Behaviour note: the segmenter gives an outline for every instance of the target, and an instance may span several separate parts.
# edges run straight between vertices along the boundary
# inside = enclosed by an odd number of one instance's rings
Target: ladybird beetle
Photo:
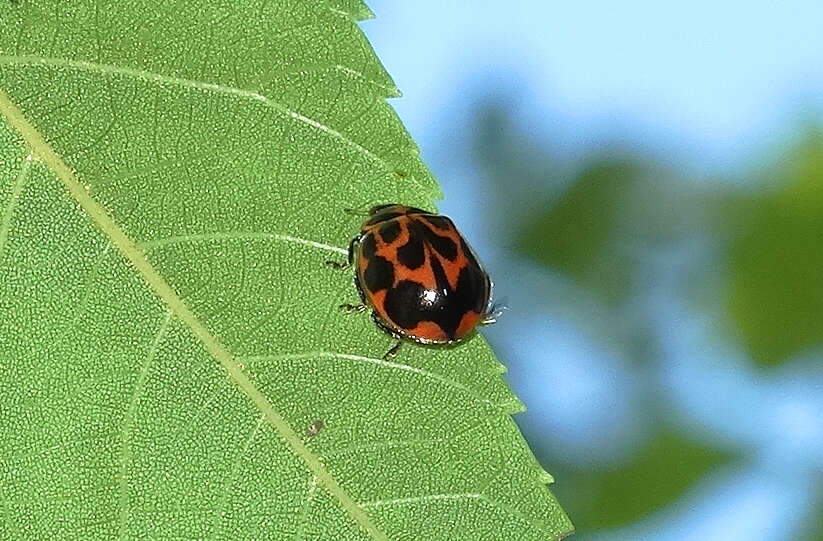
[[[493,323],[499,314],[491,304],[493,284],[475,254],[449,218],[417,208],[396,204],[385,204],[371,208],[367,219],[349,245],[348,264],[328,263],[341,269],[355,264],[355,282],[363,305],[342,304],[341,309],[360,312],[371,309],[374,323],[399,340],[383,357],[395,356],[403,338],[425,344],[450,344],[462,340],[479,324]]]

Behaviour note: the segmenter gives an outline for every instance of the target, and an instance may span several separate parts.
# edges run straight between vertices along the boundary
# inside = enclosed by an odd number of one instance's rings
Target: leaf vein
[[[441,436],[424,438],[419,438],[363,443],[351,444],[332,449],[324,453],[324,457],[328,458],[362,451],[369,452],[377,452],[388,449],[407,447],[418,448],[428,444],[443,443],[447,443],[480,427],[486,426],[488,421],[484,420],[464,429]]]
[[[0,112],[12,128],[17,130],[36,156],[46,164],[89,218],[122,254],[142,277],[148,286],[182,323],[187,326],[209,354],[222,365],[236,385],[256,406],[274,429],[278,431],[288,445],[318,479],[318,483],[334,497],[358,525],[377,541],[388,541],[388,537],[377,526],[366,512],[332,476],[318,457],[306,445],[299,434],[294,430],[243,370],[235,358],[189,307],[147,258],[145,254],[114,220],[100,203],[94,199],[71,168],[46,141],[43,136],[25,117],[23,113],[10,99],[6,93],[0,90]]]
[[[129,402],[121,431],[120,468],[118,483],[120,512],[118,517],[119,531],[119,539],[128,539],[128,534],[126,530],[129,517],[128,480],[128,471],[131,461],[131,438],[138,402],[147,379],[149,370],[154,363],[158,349],[172,319],[172,312],[169,310],[159,328],[143,363]]]
[[[380,366],[410,372],[431,379],[460,390],[481,402],[502,410],[502,406],[495,404],[490,400],[479,395],[472,389],[466,385],[444,376],[415,367],[381,359],[363,356],[323,351],[313,352],[285,354],[250,356],[246,358],[246,362],[296,360],[318,358],[334,358],[374,364]]]
[[[508,505],[490,498],[481,493],[456,493],[454,494],[437,494],[385,500],[378,500],[359,504],[364,508],[387,507],[398,505],[403,505],[420,503],[450,501],[475,500],[479,500],[485,502],[490,505],[524,521],[537,531],[544,533],[550,538],[552,535],[543,523],[526,516],[525,514],[513,508]]]
[[[31,165],[33,158],[30,153],[25,159],[18,175],[16,179],[7,205],[3,215],[2,222],[0,222],[0,255],[1,257],[10,232],[12,219],[18,202],[22,194]]]
[[[301,507],[301,508],[298,520],[298,527],[294,534],[293,541],[302,541],[305,536],[305,524],[308,519],[312,501],[316,490],[317,483],[317,479],[313,477],[311,480],[310,487],[306,499]]]
[[[229,490],[236,480],[242,457],[246,455],[257,433],[265,421],[265,417],[262,414],[243,446],[241,452],[237,454],[233,463],[226,481],[222,487],[221,496],[215,509],[213,520],[218,523],[216,524],[213,532],[212,539],[217,539],[222,529],[218,521],[221,519],[228,501]]]
[[[311,240],[279,233],[245,232],[213,232],[215,233],[194,234],[174,236],[139,243],[140,247],[147,251],[175,244],[189,242],[203,242],[225,240],[259,240],[272,239],[281,241],[294,243],[344,255],[348,254],[347,250],[342,248]]]
[[[108,243],[97,257],[88,273],[84,282],[82,295],[79,301],[75,303],[77,308],[74,316],[69,327],[75,327],[85,312],[93,292],[92,287],[100,267],[105,259],[112,244]]]
[[[17,523],[12,521],[12,512],[10,502],[6,495],[2,485],[0,485],[0,502],[2,502],[3,516],[3,522],[8,531],[13,530],[19,537],[21,533]]]
[[[395,168],[380,156],[333,128],[291,109],[282,103],[259,93],[226,85],[170,76],[142,70],[86,61],[28,55],[21,56],[9,55],[0,55],[0,64],[23,66],[47,66],[69,68],[107,75],[120,75],[143,80],[150,83],[162,83],[234,96],[258,102],[286,116],[316,129],[343,143],[372,161],[378,163],[386,172],[392,172]],[[418,183],[412,177],[411,182]]]
[[[434,501],[456,501],[470,499],[484,499],[483,495],[478,493],[447,493],[443,494],[432,494],[420,496],[402,498],[398,498],[386,500],[377,500],[372,502],[362,503],[360,505],[365,508],[411,504]]]

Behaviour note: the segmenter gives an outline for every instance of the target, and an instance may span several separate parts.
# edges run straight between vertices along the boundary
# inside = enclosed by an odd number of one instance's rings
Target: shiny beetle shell
[[[472,250],[449,218],[416,208],[395,204],[372,207],[369,219],[362,225],[360,234],[352,242],[350,256],[356,264],[355,280],[363,302],[372,309],[375,322],[393,335],[428,344],[446,344],[460,341],[479,324],[494,321],[489,311],[493,284]]]

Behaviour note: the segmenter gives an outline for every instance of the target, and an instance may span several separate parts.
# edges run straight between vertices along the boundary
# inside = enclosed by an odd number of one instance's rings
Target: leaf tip
[[[361,3],[359,10],[355,14],[356,20],[361,21],[370,20],[375,18],[375,14],[367,4]]]
[[[510,415],[514,415],[526,412],[527,408],[525,404],[515,396],[509,401],[504,406],[505,411]]]
[[[549,484],[553,484],[555,481],[554,477],[548,472],[546,470],[542,470],[539,476],[539,478],[540,482],[547,485]]]

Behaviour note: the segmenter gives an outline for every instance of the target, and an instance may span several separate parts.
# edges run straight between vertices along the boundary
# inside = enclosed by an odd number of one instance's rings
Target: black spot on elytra
[[[376,240],[373,234],[366,234],[361,240],[360,247],[361,255],[366,259],[371,259],[375,255],[377,247],[376,246]]]
[[[375,293],[382,290],[391,288],[394,281],[394,269],[391,263],[381,256],[376,256],[370,259],[363,275],[363,286],[371,292]]]
[[[403,280],[387,292],[384,305],[386,314],[395,325],[402,329],[411,330],[421,321],[430,321],[436,323],[444,332],[449,340],[455,340],[456,332],[465,313],[469,311],[482,312],[488,300],[488,281],[483,271],[477,266],[470,266],[462,269],[455,289],[450,288],[445,271],[437,258],[432,258],[431,263],[436,283],[436,287],[433,299],[427,299],[427,288],[416,282]]]
[[[474,310],[479,313],[484,313],[488,307],[489,296],[491,288],[491,283],[489,278],[476,258],[472,250],[461,236],[460,239],[461,250],[465,256],[468,264],[462,269],[458,279],[458,290],[460,287],[460,281],[465,279],[467,288],[474,289],[482,289],[485,293],[482,298],[478,298]]]
[[[425,318],[421,316],[421,306],[424,294],[426,290],[422,285],[416,282],[408,280],[401,280],[396,286],[387,292],[384,305],[386,313],[393,323],[399,327],[405,329],[411,329],[415,327],[420,320]]]
[[[454,261],[457,256],[457,247],[454,241],[447,237],[437,235],[426,228],[424,228],[427,232],[425,236],[429,244],[443,257],[449,261]]]
[[[467,260],[469,266],[480,268],[480,264],[475,257],[472,250],[467,244],[461,235],[459,238],[460,242],[461,250]]]
[[[418,219],[414,219],[409,225],[410,237],[423,238],[425,242],[432,247],[443,257],[449,261],[454,261],[457,256],[457,247],[455,243],[451,238],[439,235],[422,223]]]
[[[430,224],[434,227],[441,230],[446,230],[453,229],[453,224],[450,219],[443,216],[437,215],[429,215],[425,216],[419,217]]]
[[[397,258],[400,263],[409,269],[413,270],[419,268],[425,261],[425,254],[423,240],[419,234],[417,234],[412,230],[410,233],[407,243],[397,249]]]
[[[379,228],[379,233],[382,239],[385,243],[390,244],[399,236],[401,229],[398,220],[392,220],[394,221],[387,222]]]
[[[461,292],[465,292],[465,300],[468,302],[473,302],[470,309],[477,313],[482,313],[486,310],[488,302],[488,294],[490,287],[488,276],[477,265],[472,265],[462,268],[458,278],[457,287],[456,291]]]

